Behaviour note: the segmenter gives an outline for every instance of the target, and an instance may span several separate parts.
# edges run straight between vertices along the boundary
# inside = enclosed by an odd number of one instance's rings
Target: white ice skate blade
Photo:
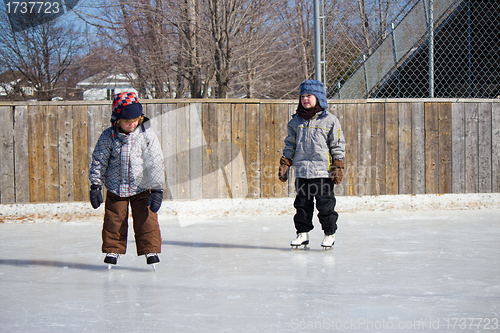
[[[151,266],[154,272],[155,270],[156,272],[156,266],[155,265],[157,264],[151,264]]]
[[[329,251],[333,249],[333,245],[331,246],[322,246],[324,251]]]
[[[291,247],[292,251],[309,250],[309,246],[307,244],[305,245],[300,244],[302,245],[291,245]]]
[[[111,269],[113,265],[109,264],[108,263],[108,268],[107,266],[108,270],[112,270]]]

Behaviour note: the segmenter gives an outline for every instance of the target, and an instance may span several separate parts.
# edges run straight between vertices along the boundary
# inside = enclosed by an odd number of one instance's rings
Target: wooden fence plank
[[[342,130],[344,131],[344,105],[342,104],[330,103],[329,106],[329,112],[330,112],[338,118],[341,125]],[[335,191],[334,191],[336,196],[344,195],[345,191],[345,181],[342,181],[339,185],[335,185]],[[293,110],[295,110],[297,106],[293,105]],[[373,104],[372,107],[373,109]]]
[[[464,103],[453,103],[452,106],[452,193],[465,193],[465,159],[466,161],[465,152],[465,126],[464,107]]]
[[[75,156],[73,173],[74,181],[74,197],[75,201],[89,201],[88,160],[88,139],[87,135],[88,131],[87,126],[87,107],[83,105],[84,106],[75,106],[72,108],[73,116],[73,155]]]
[[[278,178],[279,164],[279,160],[283,153],[284,141],[287,135],[287,127],[289,116],[289,110],[287,105],[282,105],[277,104],[273,105],[274,111],[273,118],[274,116],[274,156],[272,159],[273,166],[272,166],[274,185],[272,188],[272,197],[288,197],[288,183],[281,182]]]
[[[359,184],[357,195],[367,195],[371,193],[373,187],[371,174],[372,160],[372,149],[371,144],[372,138],[371,125],[372,121],[371,112],[371,105],[369,104],[358,105],[358,115],[359,123],[358,132],[359,142],[358,155],[359,153],[358,162],[357,183]]]
[[[177,135],[177,178],[178,182],[177,187],[177,195],[178,199],[190,199],[190,176],[189,159],[190,155],[189,150],[189,139],[190,135],[189,126],[189,106],[183,103],[178,103],[176,112],[177,114],[177,129],[176,127]]]
[[[425,194],[425,137],[424,102],[418,102],[416,103],[412,103],[412,157],[411,165],[412,163],[412,194]]]
[[[218,161],[217,144],[218,139],[217,124],[217,111],[214,103],[208,103],[203,105],[202,114],[203,112],[203,131],[208,147],[203,153],[203,198],[217,198],[219,193]]]
[[[245,136],[245,144],[246,148],[245,155],[245,159],[247,167],[246,171],[247,171],[248,197],[251,198],[258,198],[261,194],[261,182],[260,135],[260,121],[259,104],[248,104],[247,106]]]
[[[176,104],[162,104],[162,129],[161,140],[162,149],[165,159],[164,161],[165,165],[165,199],[178,199],[177,186],[178,181],[177,174],[177,115]]]
[[[148,119],[149,117],[150,127],[154,132],[159,142],[162,149],[163,156],[164,160],[164,166],[165,164],[165,154],[163,151],[162,142],[162,119],[163,121],[162,112],[163,112],[162,108],[162,104],[158,104],[154,103],[155,104],[149,104],[143,105],[143,112]],[[171,195],[165,188],[166,186],[166,175],[165,173],[163,186],[164,192],[164,199]],[[104,123],[106,118],[103,118]],[[103,114],[104,116],[104,111]]]
[[[103,131],[103,127],[102,106],[100,105],[87,105],[87,134],[88,154],[88,158],[90,163],[92,160],[92,154],[94,150],[98,140],[100,136]]]
[[[4,124],[0,128],[0,142],[2,143],[0,146],[0,203],[4,204],[7,203],[15,203],[15,185],[14,181],[15,177],[14,168],[14,145],[13,128],[14,120],[13,107],[9,106],[2,106],[0,109],[0,116]]]
[[[231,156],[231,104],[227,103],[216,105],[217,111],[217,131],[218,129],[217,137],[218,157],[220,172],[222,172],[221,176],[219,176],[219,197],[224,198],[232,198],[231,183],[231,166],[228,162],[229,158],[227,157]]]
[[[359,194],[359,185],[357,182],[357,174],[359,170],[358,165],[358,149],[359,145],[358,132],[357,104],[346,104],[345,107],[344,120],[345,124],[344,129],[344,136],[347,143],[346,148],[345,169],[344,180],[345,188],[344,195],[352,196]]]
[[[45,175],[45,201],[52,202],[59,202],[60,198],[59,194],[60,190],[59,171],[59,155],[58,148],[59,140],[57,112],[57,106],[53,105],[49,105],[46,109],[45,120],[43,124],[43,128],[45,133],[44,138],[44,153],[45,169],[44,167]]]
[[[28,141],[28,109],[26,105],[19,105],[14,107],[14,156],[15,178],[15,203],[25,203],[29,202],[29,164]]]
[[[274,123],[272,105],[270,104],[262,104],[260,111],[260,121],[261,131],[260,135],[261,155],[261,185],[262,191],[261,197],[268,198],[272,196],[272,188],[274,184],[273,170],[274,146],[275,141],[274,138]]]
[[[382,195],[386,193],[386,181],[385,177],[386,173],[385,152],[385,103],[376,103],[372,105],[372,146],[372,165],[371,176],[373,180],[372,193],[374,195]],[[349,142],[347,142],[348,146]]]
[[[465,123],[466,127],[465,132],[465,187],[466,193],[477,193],[479,186],[479,174],[478,170],[479,166],[478,141],[478,103],[467,103],[464,110],[465,114]]]
[[[102,119],[103,119],[102,123],[102,127],[101,132],[110,127],[111,125],[110,119],[112,114],[112,109],[110,101],[109,103],[101,105]]]
[[[104,108],[112,109],[106,105],[87,105],[87,135],[88,155],[88,159],[89,167],[92,162],[92,155],[99,138],[105,128],[109,127],[110,123],[110,117],[104,117]],[[105,198],[107,189],[103,185],[103,197]]]
[[[479,157],[478,170],[478,191],[481,193],[488,193],[492,191],[492,175],[491,171],[492,167],[492,107],[491,103],[479,103],[478,110],[478,153]]]
[[[438,103],[439,121],[439,136],[438,140],[439,144],[438,161],[439,188],[437,193],[450,193],[452,190],[452,138],[452,107],[451,103]]]
[[[163,118],[162,113],[163,111],[162,104],[158,104],[154,103],[155,104],[149,104],[143,105],[143,111],[145,108],[145,116],[149,118],[150,126],[157,138],[159,142],[161,147],[164,160],[164,167],[165,165],[165,155],[163,151],[162,142],[163,142],[162,137],[162,122]],[[166,173],[164,176],[163,188],[164,192],[164,199],[171,194],[165,190],[166,186]],[[103,122],[105,122],[105,118],[103,118]],[[103,114],[104,117],[104,111]]]
[[[65,202],[74,201],[74,169],[73,140],[72,134],[73,126],[72,107],[68,105],[58,107],[58,127],[59,139],[58,137],[59,154],[60,201]],[[93,149],[89,151],[92,153]]]
[[[399,103],[399,111],[399,159],[398,163],[399,167],[399,185],[398,183],[399,190],[399,194],[411,194],[413,189],[412,182],[412,134],[411,130],[412,122],[412,103]]]
[[[491,168],[492,176],[492,192],[496,193],[500,192],[500,103],[492,103],[492,170]]]
[[[439,174],[438,170],[439,158],[439,118],[438,103],[425,103],[424,109],[425,115],[425,163],[426,167],[425,171],[426,177],[426,193],[439,193]]]
[[[153,130],[157,137],[160,142],[161,142],[162,127],[162,105],[160,104],[146,104],[147,106],[146,110],[147,114],[146,116],[150,119],[150,125],[152,130]]]
[[[102,126],[100,130],[101,133],[106,129],[110,127],[111,126],[110,117],[111,119],[112,109],[112,105],[110,100],[109,102],[100,105],[100,111],[102,114]],[[105,198],[107,190],[104,186],[103,188],[103,194],[104,198]],[[91,159],[89,159],[89,164],[91,163]]]
[[[203,161],[201,152],[204,146],[203,134],[201,120],[202,103],[193,103],[189,105],[189,138],[190,154],[189,158],[190,162],[189,166],[190,170],[190,199],[202,199],[202,187]]]
[[[398,103],[386,103],[385,108],[385,140],[386,162],[385,160],[386,168],[386,194],[394,195],[399,193],[399,177],[398,173],[399,149],[398,138],[399,140],[398,121]]]
[[[30,176],[30,202],[45,202],[45,171],[44,173],[45,166],[43,150],[43,136],[44,138],[43,128],[41,125],[44,121],[44,115],[46,106],[42,105],[28,105],[28,123],[29,127],[28,134],[28,146],[30,165],[29,164]]]
[[[231,190],[233,198],[244,198],[248,195],[247,176],[247,165],[244,159],[246,152],[245,141],[246,143],[246,106],[243,104],[233,104],[231,111],[231,141],[232,145],[231,156],[231,182],[232,186]]]

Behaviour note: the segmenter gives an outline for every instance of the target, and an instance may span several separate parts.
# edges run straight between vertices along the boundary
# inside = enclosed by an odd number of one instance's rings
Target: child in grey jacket
[[[288,134],[284,141],[285,145],[280,162],[279,177],[280,181],[286,181],[288,168],[293,166],[296,178],[295,184],[297,193],[294,203],[296,210],[294,220],[297,236],[291,243],[292,248],[296,248],[302,245],[306,247],[309,243],[308,232],[313,229],[314,198],[319,212],[318,217],[325,235],[321,246],[326,249],[331,248],[334,244],[337,227],[338,214],[335,210],[336,200],[334,194],[334,184],[340,184],[343,174],[346,143],[340,123],[337,117],[327,111],[328,107],[324,85],[319,81],[310,79],[301,83],[298,109],[287,125]]]

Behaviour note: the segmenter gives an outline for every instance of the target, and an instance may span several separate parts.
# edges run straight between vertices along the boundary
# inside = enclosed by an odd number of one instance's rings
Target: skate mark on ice
[[[23,266],[27,267],[34,266],[38,266],[55,267],[73,269],[77,269],[93,271],[104,271],[108,270],[107,265],[98,265],[88,264],[69,262],[60,261],[38,260],[29,260],[7,259],[0,259],[0,265],[19,266]],[[150,268],[139,268],[119,266],[115,266],[111,269],[116,270],[141,271],[150,271]]]
[[[277,247],[263,246],[254,245],[234,244],[220,243],[200,242],[196,242],[176,241],[162,240],[162,244],[168,245],[181,246],[189,247],[208,248],[229,248],[252,249],[266,249],[271,250],[288,251],[288,248],[281,247],[281,248]]]
[[[290,252],[290,246],[284,247],[279,247],[263,246],[255,245],[233,244],[221,243],[199,242],[173,241],[167,240],[163,240],[161,244],[165,245],[182,246],[186,247],[205,248],[225,248],[248,249],[257,249],[272,250],[283,251]],[[319,251],[323,252],[323,249],[314,249],[308,248],[307,252],[308,251]]]

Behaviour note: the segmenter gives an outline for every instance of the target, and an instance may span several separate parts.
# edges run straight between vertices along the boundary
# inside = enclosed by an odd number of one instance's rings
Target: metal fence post
[[[429,97],[434,99],[435,95],[435,91],[434,82],[435,84],[434,75],[434,25],[433,0],[429,0],[429,6],[428,10],[429,10],[428,18],[429,38]]]
[[[391,23],[391,35],[393,46],[393,53],[394,63],[396,67],[395,72],[397,76],[398,83],[397,84],[397,97],[401,99],[401,90],[400,77],[398,61],[397,56],[397,51],[396,41],[394,33],[395,27],[394,23]]]
[[[315,76],[316,80],[322,81],[321,64],[321,43],[320,39],[321,37],[320,32],[321,34],[320,23],[320,7],[319,0],[314,0],[314,40],[315,62]]]

